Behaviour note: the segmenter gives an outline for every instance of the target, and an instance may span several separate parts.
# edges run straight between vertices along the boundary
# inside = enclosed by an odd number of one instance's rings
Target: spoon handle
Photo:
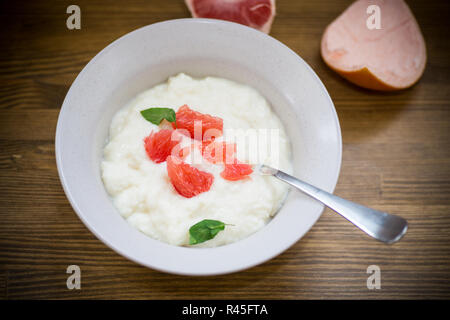
[[[393,243],[399,240],[407,231],[407,221],[401,217],[372,209],[364,206],[344,199],[329,193],[311,185],[292,176],[281,171],[264,166],[275,177],[287,183],[327,206],[345,218],[366,233],[376,239],[386,243]]]

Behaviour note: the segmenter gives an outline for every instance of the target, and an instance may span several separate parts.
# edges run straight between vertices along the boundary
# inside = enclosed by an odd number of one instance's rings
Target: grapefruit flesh
[[[188,198],[193,197],[201,193],[209,190],[214,180],[214,176],[207,172],[201,171],[194,167],[184,162],[180,159],[174,156],[169,156],[167,159],[167,169],[168,175],[172,184],[177,192],[182,196]]]
[[[194,18],[209,18],[226,20],[242,24],[257,29],[266,33],[269,33],[275,14],[275,0],[185,0],[187,6]]]
[[[253,172],[252,167],[251,165],[243,163],[239,163],[236,159],[234,162],[229,164],[225,163],[225,167],[223,171],[221,172],[220,176],[226,180],[234,181],[241,180],[246,178]]]
[[[150,159],[156,163],[166,162],[167,173],[174,188],[181,196],[188,198],[193,197],[203,192],[209,191],[214,180],[214,176],[210,173],[198,169],[186,163],[182,160],[188,155],[195,144],[191,144],[186,147],[182,147],[183,138],[187,135],[195,137],[196,133],[194,127],[195,122],[200,121],[202,137],[207,138],[197,143],[204,158],[211,163],[216,164],[224,164],[224,170],[220,173],[221,177],[227,180],[233,181],[245,179],[253,172],[252,166],[238,161],[235,156],[237,149],[236,143],[229,143],[225,141],[216,141],[215,138],[223,133],[223,121],[219,118],[197,112],[184,105],[176,112],[176,123],[171,125],[177,129],[162,129],[156,132],[152,132],[144,140],[145,151]],[[215,134],[211,137],[204,134],[210,129],[214,129]]]
[[[426,47],[421,31],[414,16],[404,0],[358,0],[350,6],[328,26],[323,35],[321,43],[321,55],[327,65],[349,81],[365,88],[384,91],[400,90],[412,86],[422,76],[426,63]],[[369,26],[368,22],[374,22],[376,18],[375,11],[366,11],[371,4],[380,7],[380,30]]]
[[[186,105],[182,105],[176,113],[176,122],[172,125],[178,129],[186,130],[190,133],[191,137],[197,140],[203,140],[206,132],[210,140],[212,136],[215,137],[221,136],[223,132],[223,120],[220,118],[198,112],[191,109]],[[195,132],[196,127],[198,132]],[[199,130],[201,127],[201,131]]]
[[[183,149],[179,143],[181,140],[181,134],[178,130],[168,129],[163,129],[156,132],[151,132],[149,136],[144,139],[144,144],[146,152],[149,158],[156,163],[160,163],[166,161],[166,158],[173,153],[177,156],[183,159],[189,155],[190,151],[190,147],[183,147]]]
[[[203,141],[201,148],[202,156],[208,161],[214,164],[231,163],[234,159],[236,151],[236,143],[231,143],[211,141]]]
[[[171,153],[172,149],[178,142],[172,140],[172,133],[175,131],[171,129],[164,129],[157,132],[151,132],[149,136],[144,139],[144,143],[146,152],[149,158],[156,163],[160,163],[166,161],[166,159]]]

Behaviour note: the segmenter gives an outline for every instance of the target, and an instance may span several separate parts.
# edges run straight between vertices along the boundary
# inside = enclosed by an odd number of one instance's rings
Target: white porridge
[[[195,111],[223,119],[223,136],[216,141],[235,139],[239,134],[231,130],[270,129],[278,132],[276,153],[273,149],[263,162],[287,172],[292,172],[289,142],[281,123],[264,98],[253,88],[224,79],[211,77],[196,80],[182,73],[171,78],[165,83],[156,86],[140,94],[128,104],[118,111],[111,122],[109,139],[104,149],[104,157],[101,164],[102,178],[107,191],[121,215],[134,227],[152,238],[174,245],[189,245],[189,228],[205,218],[225,222],[225,228],[210,240],[195,245],[195,247],[213,247],[235,242],[248,236],[260,229],[267,223],[280,207],[288,191],[288,187],[270,176],[264,176],[254,172],[245,179],[234,181],[224,179],[221,175],[224,165],[205,161],[199,163],[193,162],[190,158],[201,158],[202,154],[200,148],[192,148],[192,157],[184,159],[186,163],[212,175],[214,179],[209,190],[189,198],[180,195],[172,184],[167,171],[167,161],[156,163],[149,158],[143,141],[153,131],[161,130],[159,126],[144,119],[140,112],[145,109],[155,107],[172,108],[175,112],[181,106],[186,104]],[[236,138],[237,157],[243,162],[249,161],[249,145]],[[190,140],[186,136],[183,141]]]

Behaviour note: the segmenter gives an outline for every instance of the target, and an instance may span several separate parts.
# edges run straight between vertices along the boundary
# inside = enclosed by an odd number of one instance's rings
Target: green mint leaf
[[[176,120],[176,115],[174,110],[170,108],[150,108],[141,111],[141,115],[148,121],[156,125],[159,125],[162,120],[165,119],[170,122],[175,122]]]
[[[211,220],[205,219],[192,226],[189,230],[190,237],[189,244],[191,245],[198,244],[204,242],[213,238],[222,230],[224,230],[225,226],[223,222],[216,220]]]

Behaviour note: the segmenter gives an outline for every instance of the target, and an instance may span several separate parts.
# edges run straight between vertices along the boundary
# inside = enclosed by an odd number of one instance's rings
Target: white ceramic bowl
[[[120,254],[140,264],[165,272],[188,275],[210,275],[234,272],[257,265],[281,253],[300,239],[312,226],[320,216],[323,209],[321,204],[295,191],[291,191],[283,207],[265,227],[244,240],[216,248],[197,248],[177,247],[152,239],[130,226],[118,213],[104,188],[100,174],[100,164],[110,122],[114,113],[138,93],[166,80],[170,76],[183,72],[196,77],[201,77],[209,75],[227,78],[254,87],[268,99],[274,110],[281,119],[291,140],[295,175],[331,193],[337,183],[341,160],[341,137],[339,124],[333,104],[325,88],[313,70],[296,54],[283,44],[266,34],[238,24],[211,19],[180,19],[153,24],[134,31],[113,42],[93,58],[76,78],[65,98],[58,120],[56,135],[56,158],[60,178],[66,194],[75,211],[88,228],[107,245]]]

